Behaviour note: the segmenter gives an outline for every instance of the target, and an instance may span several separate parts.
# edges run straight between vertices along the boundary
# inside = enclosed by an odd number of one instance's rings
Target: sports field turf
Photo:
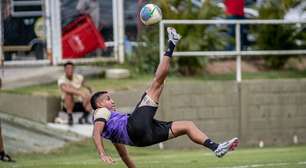
[[[129,152],[139,168],[258,168],[306,168],[306,145],[302,146],[282,147],[264,148],[260,149],[256,148],[250,149],[239,149],[237,151],[233,152],[221,159],[215,157],[213,153],[204,148],[199,150],[161,150],[149,148],[129,148]],[[38,153],[30,154],[20,154],[14,155],[14,159],[16,159],[18,163],[6,163],[0,162],[0,167],[7,168],[70,168],[99,168],[103,167],[118,168],[125,167],[115,152],[113,147],[106,142],[106,148],[108,152],[117,162],[112,166],[107,166],[98,159],[98,158],[91,140],[86,141],[70,144],[61,149],[45,154]]]

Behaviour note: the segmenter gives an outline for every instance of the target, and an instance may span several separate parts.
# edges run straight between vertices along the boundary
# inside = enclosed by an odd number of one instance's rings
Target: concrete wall
[[[60,109],[60,98],[58,97],[49,96],[27,95],[11,94],[2,92],[1,94],[0,92],[0,112],[3,113],[8,114],[19,117],[38,122],[43,123],[51,122]]]
[[[254,80],[250,81],[245,81],[240,84],[233,82],[206,82],[196,83],[192,82],[171,84],[167,84],[162,98],[160,119],[167,120],[192,120],[199,128],[207,133],[209,137],[217,141],[222,141],[236,136],[240,138],[243,146],[258,146],[259,141],[263,141],[267,145],[276,145],[293,144],[293,137],[297,135],[299,143],[306,143],[306,80]],[[186,137],[182,137],[165,143],[165,146],[171,148],[183,148],[196,147]]]
[[[235,81],[219,82],[206,82],[202,81],[194,82],[167,83],[160,101],[160,106],[156,118],[162,120],[191,120],[195,122],[198,127],[210,136],[214,140],[219,142],[237,136],[242,140],[242,145],[247,146],[257,146],[260,140],[264,141],[266,145],[276,145],[293,144],[293,137],[297,136],[299,143],[306,143],[306,79],[302,80],[258,80],[244,81],[238,85]],[[59,110],[60,99],[58,97],[19,95],[14,94],[0,93],[0,112],[43,123],[49,122],[53,121],[54,117]],[[131,112],[145,90],[145,87],[138,90],[128,91],[122,91],[113,93],[113,98],[118,104],[119,110],[125,112]],[[185,148],[196,147],[185,136],[165,143],[165,147],[170,148]]]
[[[187,82],[188,83],[167,84],[161,103],[162,119],[167,120],[193,120],[197,126],[215,140],[219,141],[224,140],[224,137],[232,137],[239,136],[239,91],[236,82],[199,82],[195,83]],[[195,145],[186,137],[182,137],[170,141],[165,144],[166,147],[176,147],[180,148],[195,147]]]
[[[160,106],[156,116],[157,119],[168,121],[171,120],[192,120],[202,130],[207,133],[209,137],[219,142],[234,137],[240,137],[243,146],[258,146],[259,141],[263,141],[266,145],[284,145],[293,144],[293,137],[297,135],[299,143],[306,143],[306,80],[253,80],[249,81],[244,81],[238,85],[235,81],[209,82],[202,81],[194,82],[167,83],[164,89],[160,102]],[[131,112],[145,89],[140,90],[117,92],[113,94],[113,98],[118,104],[119,110],[126,112]],[[166,148],[188,148],[197,147],[186,137],[181,137],[164,143]]]
[[[263,140],[267,144],[273,144],[280,145],[293,143],[293,136],[296,135],[299,141],[306,144],[306,80],[270,80],[268,81],[256,81],[244,82],[241,86],[241,138],[244,144],[249,145],[254,145],[258,144],[258,141]]]

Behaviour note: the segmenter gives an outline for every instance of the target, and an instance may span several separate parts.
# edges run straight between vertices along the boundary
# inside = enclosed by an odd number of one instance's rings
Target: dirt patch
[[[236,60],[220,60],[216,61],[213,61],[209,63],[206,67],[206,71],[210,74],[227,74],[229,73],[236,72]],[[247,61],[242,61],[242,65],[241,63],[243,73],[244,72],[258,72],[264,70],[263,66],[261,64],[263,63],[260,63],[260,65],[258,60],[256,61],[254,60],[253,62]]]
[[[232,73],[236,72],[236,60],[234,59],[226,59],[222,60],[215,60],[211,61],[206,65],[205,70],[207,73],[212,74],[225,74]],[[243,60],[241,65],[242,67],[242,71],[245,72],[259,72],[273,70],[265,66],[265,63],[263,59],[250,59],[248,60]],[[285,69],[304,70],[306,70],[306,58],[290,58],[284,68]]]
[[[306,70],[306,58],[290,58],[285,66],[286,69],[291,69],[302,70]]]

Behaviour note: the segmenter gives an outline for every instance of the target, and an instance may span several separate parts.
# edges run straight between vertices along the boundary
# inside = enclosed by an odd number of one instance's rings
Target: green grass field
[[[286,147],[243,149],[239,149],[233,152],[221,159],[215,157],[212,152],[208,151],[207,149],[191,150],[163,150],[148,148],[129,148],[130,155],[136,163],[137,167],[142,168],[253,168],[257,167],[262,168],[306,168],[306,146],[293,146],[291,147]],[[91,140],[86,140],[86,141],[69,144],[63,148],[46,154],[37,153],[31,154],[18,154],[14,155],[14,159],[16,159],[18,163],[6,163],[0,162],[0,167],[7,168],[87,168],[99,168],[103,167],[118,168],[125,167],[111,145],[106,142],[106,149],[116,162],[113,166],[106,166],[103,162],[99,160]]]

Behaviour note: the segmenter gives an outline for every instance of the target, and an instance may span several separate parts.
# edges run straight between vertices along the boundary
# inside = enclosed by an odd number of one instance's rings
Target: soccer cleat
[[[216,156],[220,158],[224,156],[227,152],[235,150],[235,149],[239,144],[239,140],[238,138],[234,138],[228,141],[222,142],[224,143],[219,144],[218,148],[214,151]]]
[[[177,33],[175,28],[169,27],[167,28],[168,36],[168,40],[171,41],[175,46],[177,43],[181,38],[181,36]]]

